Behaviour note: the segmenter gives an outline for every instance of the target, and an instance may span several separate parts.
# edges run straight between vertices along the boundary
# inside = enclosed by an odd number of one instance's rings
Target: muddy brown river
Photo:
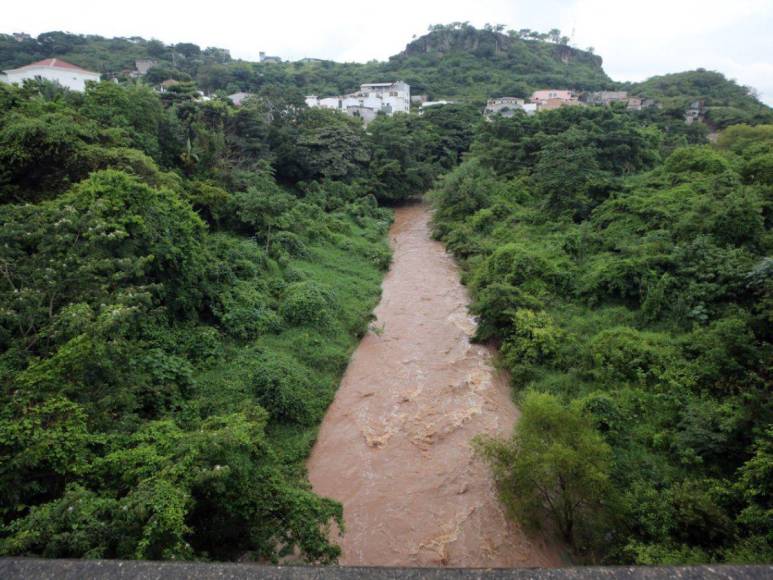
[[[470,442],[476,434],[510,434],[519,414],[511,400],[506,378],[492,369],[492,352],[486,347],[469,342],[476,325],[467,312],[468,298],[454,263],[441,244],[430,239],[428,206],[419,204],[398,208],[390,236],[395,258],[385,281],[374,328],[357,347],[335,398],[326,415],[308,463],[310,480],[316,493],[341,501],[344,509],[345,532],[339,541],[343,551],[341,565],[490,567],[553,566],[561,563],[556,551],[538,539],[528,538],[518,526],[508,521],[497,498],[487,466],[472,453]]]

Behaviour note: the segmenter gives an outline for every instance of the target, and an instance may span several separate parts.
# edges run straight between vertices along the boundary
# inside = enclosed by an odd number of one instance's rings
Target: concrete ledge
[[[244,564],[102,560],[60,560],[0,558],[0,578],[7,580],[23,579],[60,580],[107,579],[134,580],[179,580],[192,578],[206,580],[245,580],[249,579],[272,580],[351,580],[363,578],[382,580],[397,578],[413,580],[423,579],[482,580],[577,580],[606,579],[612,580],[674,578],[687,580],[700,579],[716,579],[767,580],[773,577],[773,565],[749,566],[639,567],[583,567],[552,569],[523,568],[519,569],[469,569],[413,568],[271,566]]]

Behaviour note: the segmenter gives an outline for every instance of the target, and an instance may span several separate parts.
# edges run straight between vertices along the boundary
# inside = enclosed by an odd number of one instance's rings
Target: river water
[[[342,565],[493,567],[552,566],[561,564],[557,552],[538,540],[528,538],[518,526],[508,521],[498,500],[486,465],[473,454],[469,442],[479,433],[509,435],[518,417],[505,377],[492,369],[492,353],[487,347],[470,343],[476,324],[467,312],[468,298],[452,258],[429,235],[430,212],[426,205],[416,204],[396,209],[396,220],[389,234],[395,259],[384,281],[382,299],[376,310],[377,320],[356,350],[334,400],[325,417],[308,463],[309,478],[316,493],[339,500],[344,506],[345,533],[339,540],[343,550]]]

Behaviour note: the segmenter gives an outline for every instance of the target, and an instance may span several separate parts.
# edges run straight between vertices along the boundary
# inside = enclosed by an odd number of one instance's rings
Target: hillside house
[[[536,103],[534,103],[537,111],[541,111],[554,110],[566,106],[578,106],[582,105],[579,100],[575,98],[567,100],[562,98],[555,97],[542,100]]]
[[[180,84],[180,81],[173,79],[166,79],[159,85],[158,92],[162,93],[166,93],[170,88]]]
[[[426,101],[421,104],[419,112],[420,113],[429,108],[442,106],[452,104],[456,104],[456,101],[441,100],[436,101]]]
[[[145,76],[150,69],[158,64],[158,60],[148,59],[139,59],[135,61],[135,66],[136,72],[138,76]]]
[[[250,93],[242,92],[238,92],[227,96],[228,99],[237,107],[241,106],[244,100],[254,95]]]
[[[344,113],[350,116],[362,119],[365,126],[366,126],[378,116],[378,111],[370,107],[358,106],[347,106]],[[390,114],[391,110],[388,113],[385,109],[383,114]]]
[[[86,83],[90,81],[99,82],[100,78],[100,73],[87,70],[58,58],[51,58],[43,60],[15,69],[5,70],[2,79],[6,83],[21,85],[24,80],[46,80],[57,83],[63,87],[78,92],[85,92]]]
[[[487,116],[497,115],[498,114],[507,117],[512,117],[517,110],[523,110],[523,106],[526,104],[524,99],[513,97],[500,97],[498,98],[493,98],[488,100],[484,113]]]
[[[627,109],[630,110],[640,111],[643,107],[643,99],[639,97],[629,97],[627,101]]]
[[[380,113],[390,116],[398,112],[410,113],[410,86],[402,81],[387,83],[371,83],[361,85],[359,91],[350,94],[334,97],[325,97],[321,98],[315,95],[310,95],[305,98],[307,106],[324,108],[338,111],[353,116],[361,118],[367,124]]]
[[[585,103],[592,105],[603,105],[608,106],[615,102],[619,102],[628,101],[628,95],[627,91],[596,91],[594,92],[587,92],[580,96],[580,100]]]
[[[703,100],[696,100],[691,103],[688,107],[685,112],[685,120],[686,124],[690,125],[697,121],[703,121],[705,114],[705,105]]]
[[[573,91],[569,90],[549,89],[544,90],[538,90],[533,93],[530,100],[533,103],[538,105],[538,109],[542,109],[541,105],[546,104],[549,100],[553,103],[557,103],[576,104],[578,100]]]
[[[272,56],[266,55],[266,53],[260,50],[259,55],[259,63],[281,63],[282,59],[277,56]]]

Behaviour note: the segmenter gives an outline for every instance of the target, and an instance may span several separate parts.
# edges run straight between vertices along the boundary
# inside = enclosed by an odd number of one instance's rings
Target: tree
[[[30,116],[13,113],[6,115],[0,131],[0,201],[33,201],[65,190],[73,183],[86,176],[90,168],[84,157],[85,146],[97,140],[98,132],[94,123],[86,121],[79,123],[74,123],[72,117],[64,113],[53,112]]]
[[[147,51],[150,56],[158,58],[164,56],[167,50],[165,45],[160,40],[154,39],[150,39],[147,43],[146,47]]]
[[[278,104],[268,101],[268,110],[273,119],[269,139],[276,157],[275,165],[278,179],[282,182],[293,182],[327,178],[349,179],[358,175],[370,157],[362,125],[356,120],[336,112],[318,108],[308,109],[304,108],[292,109],[287,115],[278,114],[274,115],[271,109]]]
[[[200,55],[201,51],[200,47],[198,45],[191,43],[179,43],[174,46],[174,50],[187,58],[195,57]]]
[[[544,197],[546,206],[557,213],[568,211],[575,217],[586,216],[591,204],[592,189],[601,178],[598,162],[593,148],[579,146],[574,138],[569,136],[561,137],[545,147],[542,151],[532,173],[532,182],[535,190]]]
[[[575,548],[587,547],[593,536],[600,536],[605,507],[609,502],[612,488],[610,483],[611,449],[593,427],[591,420],[576,407],[564,407],[554,395],[529,392],[525,397],[521,407],[523,413],[516,426],[513,437],[508,442],[485,437],[476,441],[477,449],[491,466],[502,498],[511,513],[529,527],[538,528],[548,522],[556,527],[563,539]]]

